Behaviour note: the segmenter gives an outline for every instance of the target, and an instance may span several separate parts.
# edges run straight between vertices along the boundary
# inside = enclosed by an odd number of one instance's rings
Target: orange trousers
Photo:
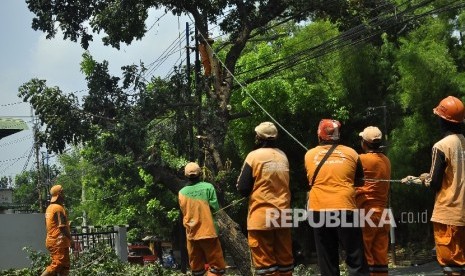
[[[362,229],[365,255],[370,271],[370,275],[375,276],[388,275],[388,256],[389,236],[390,224],[385,224],[380,227],[372,227],[366,224]],[[382,210],[380,211],[375,211],[370,218],[375,225],[378,226],[382,215]]]
[[[207,275],[223,275],[225,272],[225,263],[222,248],[220,243],[219,238],[207,238],[209,239],[191,240],[187,240],[187,249],[189,257],[189,261],[190,267],[194,276],[199,275],[204,275],[205,271],[206,264],[208,264],[209,269]]]
[[[57,273],[64,276],[69,275],[70,265],[69,247],[64,248],[54,247],[48,247],[49,253],[50,251],[52,261],[50,265],[46,268],[47,272],[57,274]]]
[[[293,262],[291,232],[291,228],[276,228],[278,229],[266,230],[248,230],[248,241],[251,253],[253,264],[257,275],[292,275],[293,267]]]
[[[437,260],[443,268],[444,274],[449,275],[465,275],[465,226],[446,225],[444,224],[433,222],[433,226],[436,249]]]

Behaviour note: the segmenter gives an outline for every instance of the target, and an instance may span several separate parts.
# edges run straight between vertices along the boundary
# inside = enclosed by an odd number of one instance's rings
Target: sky
[[[22,131],[0,140],[0,176],[9,176],[13,177],[23,171],[36,168],[34,155],[28,158],[33,145],[31,107],[17,96],[19,87],[33,78],[43,79],[47,81],[47,86],[57,86],[66,93],[77,92],[78,96],[85,95],[86,85],[84,76],[80,71],[81,58],[84,51],[78,43],[63,40],[63,36],[59,33],[53,40],[47,40],[44,33],[32,30],[31,26],[33,15],[28,9],[24,0],[2,0],[2,6],[0,13],[0,32],[1,36],[0,51],[0,117],[9,117],[20,118],[27,122],[29,130]],[[164,11],[152,10],[146,24],[150,29],[141,41],[136,41],[129,45],[122,44],[119,51],[108,46],[104,46],[99,37],[95,37],[89,48],[90,53],[97,62],[109,61],[110,74],[121,76],[120,66],[134,64],[138,65],[141,60],[146,66],[157,60],[175,42],[176,51],[155,70],[151,71],[152,75],[166,77],[174,65],[179,64],[185,54],[184,46],[176,41],[185,36],[185,24],[190,21],[188,17],[176,17],[170,14],[164,15]],[[56,158],[52,155],[49,160],[49,164],[55,164]],[[42,147],[41,151],[45,155],[46,149]]]

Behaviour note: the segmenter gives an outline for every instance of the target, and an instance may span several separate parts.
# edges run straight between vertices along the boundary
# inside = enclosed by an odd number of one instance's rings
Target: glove
[[[409,185],[411,184],[422,185],[422,180],[418,177],[412,176],[408,176],[406,177],[402,179],[401,178],[401,183],[404,184]]]
[[[402,178],[401,181],[402,184],[411,184],[411,183],[415,177],[413,176],[409,176]]]
[[[428,173],[422,173],[419,177],[422,182],[425,182],[425,180],[430,178],[430,174]]]
[[[419,176],[419,177],[423,184],[425,184],[425,186],[430,186],[431,180],[431,175],[428,173],[424,173]]]

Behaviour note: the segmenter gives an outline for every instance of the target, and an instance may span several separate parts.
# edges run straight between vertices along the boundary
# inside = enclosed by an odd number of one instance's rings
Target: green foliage
[[[294,268],[293,274],[301,276],[310,276],[317,275],[317,274],[313,268],[304,266],[305,265],[299,265]]]
[[[94,70],[97,64],[97,63],[93,58],[87,50],[86,52],[84,52],[82,56],[82,60],[80,64],[81,70],[81,72],[83,72],[85,76],[90,76]]]
[[[42,199],[42,205],[46,206],[48,198],[50,185],[54,185],[50,181],[54,180],[61,170],[55,165],[44,165],[39,172],[35,171],[25,171],[15,176],[15,185],[11,187],[13,190],[13,202],[19,204],[24,205],[24,210],[35,211],[39,211],[39,192]],[[38,190],[38,182],[40,180],[41,186]]]
[[[71,254],[71,264],[70,275],[77,276],[100,275],[115,275],[138,276],[151,276],[155,275],[164,276],[170,276],[183,275],[176,271],[163,268],[158,264],[142,266],[121,262],[115,253],[114,250],[106,246],[98,246],[85,252],[83,252],[78,255]],[[2,271],[0,271],[0,275],[5,276],[33,276],[40,275],[45,268],[51,261],[48,253],[39,252],[28,248],[24,248],[28,253],[31,260],[31,267],[27,269],[13,269]]]
[[[2,189],[11,188],[12,184],[12,179],[13,178],[4,176],[0,178],[0,188]]]
[[[104,43],[117,47],[142,37],[146,30],[144,23],[149,8],[163,7],[176,14],[187,12],[192,14],[201,33],[206,33],[208,21],[217,24],[228,36],[225,47],[217,55],[244,85],[235,85],[228,74],[203,80],[206,88],[202,95],[192,95],[182,68],[177,68],[171,79],[153,78],[147,81],[141,78],[147,70],[143,64],[123,67],[121,78],[109,74],[108,61],[98,62],[85,52],[81,65],[90,89],[79,108],[76,96],[68,96],[56,87],[47,87],[44,80],[33,79],[19,88],[19,96],[32,103],[46,129],[39,137],[51,151],[61,152],[67,144],[82,144],[82,152],[63,163],[63,180],[69,186],[71,217],[76,218],[86,213],[91,224],[129,224],[129,239],[137,240],[147,233],[160,233],[167,238],[171,226],[178,216],[176,194],[182,175],[179,171],[188,160],[202,160],[209,180],[213,181],[224,206],[237,201],[235,181],[245,155],[254,147],[254,127],[261,121],[275,120],[280,123],[279,145],[290,158],[293,205],[302,207],[308,183],[303,165],[304,148],[317,145],[316,127],[320,119],[331,117],[342,121],[342,142],[359,150],[358,132],[368,125],[376,125],[384,130],[394,179],[425,172],[430,164],[431,145],[441,137],[432,110],[443,97],[451,94],[465,99],[465,54],[463,37],[464,9],[424,13],[448,1],[422,2],[420,9],[414,9],[418,0],[406,6],[404,1],[391,1],[378,8],[375,3],[347,2],[332,3],[308,1],[246,1],[239,6],[237,1],[164,0],[154,1],[44,1],[27,0],[29,9],[34,13],[33,29],[45,31],[50,39],[60,27],[66,39],[79,40],[85,49],[92,37],[82,23],[89,21],[93,31],[105,31]],[[427,190],[392,184],[392,207],[395,212],[430,210],[433,200]],[[399,229],[402,242],[428,236],[426,228],[416,225],[405,225]],[[238,221],[244,222],[245,204],[236,204],[226,210]],[[215,78],[226,82],[213,92]],[[79,201],[83,188],[86,200]],[[306,18],[304,25],[295,23]],[[406,15],[402,9],[412,9]],[[389,13],[396,10],[396,17]]]
[[[90,137],[91,133],[89,122],[81,117],[81,112],[77,109],[78,99],[76,95],[72,94],[65,95],[58,87],[48,87],[45,80],[33,79],[19,87],[18,97],[22,97],[25,102],[29,102],[35,110],[42,126],[45,126],[45,130],[37,134],[39,144],[46,143],[49,151],[62,152],[68,143],[72,143],[76,144]]]

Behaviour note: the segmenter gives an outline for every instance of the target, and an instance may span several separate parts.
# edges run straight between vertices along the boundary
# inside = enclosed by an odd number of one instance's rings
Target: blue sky
[[[32,30],[31,26],[33,15],[28,9],[26,3],[22,0],[2,0],[2,6],[0,13],[0,32],[2,39],[0,46],[1,59],[0,64],[0,116],[18,117],[24,119],[32,129],[31,107],[22,101],[17,95],[18,88],[23,84],[33,78],[46,79],[48,86],[58,86],[63,92],[71,92],[85,90],[86,84],[83,75],[80,71],[79,62],[84,51],[79,44],[63,40],[59,33],[53,40],[47,40],[44,33]],[[155,61],[177,38],[185,36],[185,23],[190,20],[185,17],[178,18],[170,14],[163,16],[163,11],[152,10],[146,24],[150,29],[144,38],[129,45],[122,45],[120,51],[103,45],[99,37],[95,37],[89,48],[90,54],[98,61],[109,60],[111,73],[119,76],[121,66],[131,64],[138,64],[141,60],[147,65]],[[0,176],[14,176],[19,173],[25,168],[30,169],[35,168],[34,157],[29,162],[27,157],[32,147],[33,141],[31,130],[26,130],[0,140]],[[185,56],[184,45],[179,44],[179,50],[170,57],[156,70],[150,73],[164,77],[179,60],[181,53]]]

